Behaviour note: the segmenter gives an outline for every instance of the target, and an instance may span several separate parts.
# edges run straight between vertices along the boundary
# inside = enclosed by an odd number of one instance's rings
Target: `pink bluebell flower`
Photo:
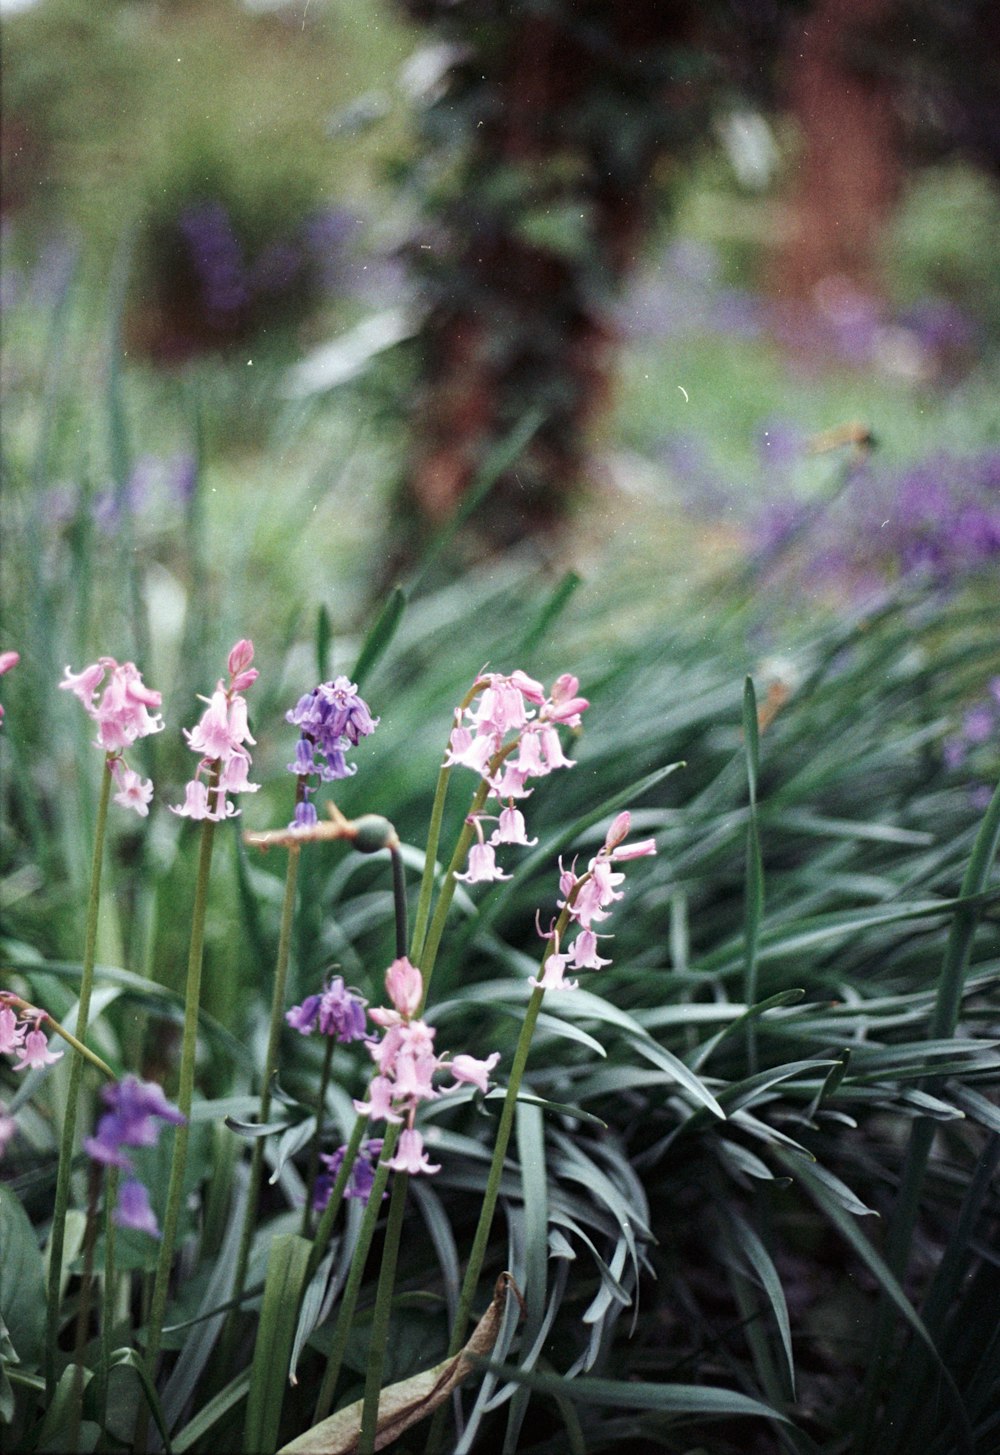
[[[475,842],[470,846],[468,866],[465,873],[455,875],[456,880],[471,884],[485,882],[509,880],[512,876],[502,871],[495,861],[495,850],[492,843]]]
[[[400,1135],[396,1154],[387,1164],[392,1170],[415,1175],[422,1173],[433,1173],[440,1170],[440,1164],[431,1164],[424,1148],[423,1138],[419,1132],[413,1128],[406,1128]]]
[[[5,1004],[0,1010],[0,1053],[11,1054],[18,1052],[23,1043],[25,1035],[25,1027],[12,1007]]]
[[[35,1028],[26,1032],[23,1043],[18,1049],[17,1053],[21,1058],[12,1068],[15,1072],[27,1069],[34,1069],[50,1065],[61,1059],[64,1053],[61,1051],[53,1052],[48,1049],[47,1036],[37,1025]]]
[[[259,674],[250,664],[253,658],[253,644],[242,638],[231,650],[228,657],[229,684],[220,680],[207,704],[205,711],[193,729],[183,731],[189,747],[201,757],[193,778],[186,784],[184,803],[169,808],[176,815],[193,819],[221,821],[238,815],[240,811],[230,800],[229,794],[258,791],[259,785],[249,782],[250,756],[245,744],[256,745],[249,729],[247,703],[241,692],[254,682]]]
[[[384,1120],[398,1125],[405,1122],[396,1157],[387,1164],[393,1169],[429,1173],[439,1169],[422,1154],[422,1144],[413,1122],[420,1105],[457,1089],[463,1084],[473,1084],[486,1093],[489,1074],[500,1058],[497,1052],[482,1060],[462,1053],[452,1058],[437,1055],[434,1044],[435,1028],[416,1016],[424,995],[421,973],[406,957],[399,957],[386,971],[386,986],[393,1006],[371,1009],[370,1018],[385,1029],[381,1040],[368,1045],[377,1070],[369,1086],[367,1100],[355,1100],[355,1110],[373,1120]],[[454,1079],[450,1086],[435,1087],[434,1077],[450,1069]]]
[[[78,674],[67,666],[60,688],[71,691],[97,725],[96,746],[106,753],[108,767],[119,789],[113,800],[120,806],[131,809],[143,817],[147,816],[154,786],[128,766],[123,755],[137,740],[163,730],[161,714],[149,711],[160,706],[162,699],[160,693],[146,686],[138,669],[130,662],[119,664],[113,657],[102,657]]]

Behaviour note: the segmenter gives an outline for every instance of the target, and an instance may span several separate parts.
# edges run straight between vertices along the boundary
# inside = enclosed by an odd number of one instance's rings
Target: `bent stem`
[[[85,930],[81,978],[74,1038],[57,1026],[58,1031],[82,1054],[72,1059],[61,1138],[52,1226],[50,1237],[47,1300],[47,1333],[45,1367],[47,1400],[51,1402],[55,1386],[61,1279],[65,1237],[65,1225],[69,1199],[77,1114],[84,1058],[95,1059],[82,1045],[87,1028],[93,983],[100,901],[100,884],[112,774],[106,756],[98,801]],[[100,1061],[100,1068],[112,1076],[108,1068]]]
[[[168,1296],[170,1274],[178,1229],[190,1128],[190,1115],[193,1098],[197,1041],[197,1031],[204,944],[204,931],[215,824],[212,819],[203,821],[192,919],[177,1105],[185,1120],[175,1128],[173,1152],[162,1236],[149,1315],[146,1355],[146,1367],[151,1382],[154,1378]]]

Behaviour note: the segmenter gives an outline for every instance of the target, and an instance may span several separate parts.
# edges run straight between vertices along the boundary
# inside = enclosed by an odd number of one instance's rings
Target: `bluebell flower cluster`
[[[334,976],[322,993],[310,995],[299,1005],[293,1007],[285,1014],[287,1023],[304,1035],[310,1035],[315,1028],[323,1035],[334,1037],[341,1043],[372,1039],[366,1028],[365,1008],[367,1003],[362,997],[349,990],[340,976]]]
[[[383,1146],[383,1138],[374,1138],[362,1142],[353,1166],[344,1191],[345,1198],[367,1202],[374,1182],[375,1171]],[[342,1146],[331,1154],[321,1154],[320,1159],[327,1170],[318,1176],[315,1183],[312,1207],[314,1211],[321,1212],[326,1208],[334,1184],[342,1166],[346,1146]]]
[[[345,752],[374,731],[380,719],[373,718],[366,702],[358,694],[357,686],[344,675],[323,683],[301,697],[295,708],[286,713],[286,720],[301,729],[295,759],[287,768],[302,781],[303,799],[298,803],[291,827],[306,827],[316,823],[316,807],[308,800],[318,784],[352,776],[357,766],[347,764]],[[310,777],[319,780],[314,784],[309,782]]]
[[[182,1113],[168,1101],[159,1085],[127,1075],[120,1081],[102,1089],[102,1099],[109,1110],[99,1119],[96,1135],[85,1139],[84,1146],[91,1158],[100,1163],[134,1173],[134,1166],[124,1148],[154,1146],[158,1139],[161,1122],[180,1125],[186,1120]],[[159,1227],[150,1203],[148,1189],[135,1175],[122,1180],[112,1220],[120,1227],[146,1232],[155,1237],[159,1237]]]

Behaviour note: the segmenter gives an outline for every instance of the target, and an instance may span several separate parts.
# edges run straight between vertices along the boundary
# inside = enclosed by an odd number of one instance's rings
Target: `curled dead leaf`
[[[375,1450],[381,1450],[412,1426],[433,1413],[476,1368],[475,1359],[486,1358],[492,1351],[497,1339],[508,1293],[512,1292],[524,1310],[523,1298],[511,1274],[505,1271],[498,1277],[492,1301],[462,1349],[455,1355],[432,1368],[383,1389],[380,1397]],[[356,1448],[361,1426],[363,1399],[329,1417],[281,1448],[277,1455],[350,1455]]]

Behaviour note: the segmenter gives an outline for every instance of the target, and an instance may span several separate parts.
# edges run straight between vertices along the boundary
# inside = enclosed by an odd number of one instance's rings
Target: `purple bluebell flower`
[[[344,753],[373,732],[380,719],[373,718],[367,704],[346,676],[339,676],[332,681],[322,683],[301,697],[295,707],[286,714],[286,720],[299,728],[301,736],[296,747],[295,759],[287,768],[298,777],[303,787],[301,796],[307,796],[316,787],[305,781],[314,776],[321,782],[330,782],[350,776],[356,771],[356,765],[349,765]],[[306,827],[316,822],[315,809],[300,801],[290,827]]]
[[[356,993],[349,990],[340,976],[334,976],[322,992],[309,996],[300,1005],[292,1007],[286,1014],[286,1022],[303,1035],[310,1035],[315,1027],[321,1034],[336,1038],[341,1043],[370,1039],[365,1024],[365,1009],[367,1002]]]
[[[179,1126],[187,1120],[180,1111],[167,1100],[160,1086],[129,1075],[102,1090],[102,1099],[109,1110],[99,1119],[96,1135],[85,1139],[84,1146],[91,1158],[100,1163],[133,1172],[133,1163],[124,1148],[156,1145],[160,1129],[156,1122],[168,1122]],[[158,1237],[159,1230],[150,1206],[147,1190],[136,1177],[124,1181],[119,1190],[114,1220],[119,1226],[137,1229]]]
[[[145,1232],[154,1237],[160,1237],[159,1225],[150,1204],[148,1191],[144,1184],[134,1179],[124,1181],[119,1190],[116,1207],[112,1215],[113,1222],[120,1228]]]
[[[343,1193],[345,1197],[367,1202],[373,1186],[376,1167],[383,1147],[383,1138],[373,1138],[362,1142]],[[342,1146],[331,1154],[321,1154],[320,1158],[327,1170],[320,1174],[316,1181],[312,1206],[314,1211],[321,1212],[326,1208],[334,1184],[342,1166],[346,1146]]]

